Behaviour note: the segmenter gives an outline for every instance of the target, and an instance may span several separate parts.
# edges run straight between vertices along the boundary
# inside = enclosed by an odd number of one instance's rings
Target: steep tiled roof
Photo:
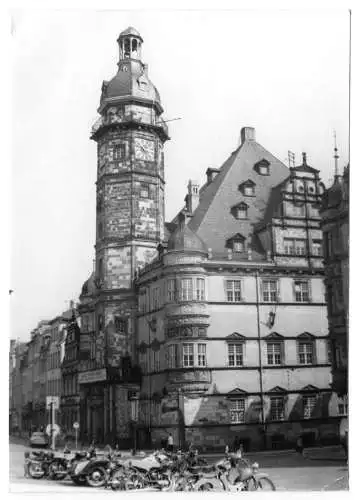
[[[188,226],[180,226],[173,232],[169,239],[168,244],[168,251],[183,251],[187,252],[190,251],[194,252],[195,251],[207,253],[207,249],[204,243],[199,236],[194,233]]]
[[[266,208],[271,196],[272,188],[286,179],[289,175],[289,169],[262,146],[254,140],[246,140],[226,161],[222,166],[219,173],[215,178],[200,194],[200,203],[188,225],[192,230],[198,234],[209,248],[216,252],[225,252],[225,242],[236,233],[242,233],[247,239],[252,235],[254,223],[263,220]],[[248,203],[248,220],[237,220],[231,212],[231,207],[242,201]],[[255,197],[245,197],[239,190],[240,184],[248,180],[255,182]],[[263,159],[267,160],[270,164],[270,176],[259,175],[254,168],[255,164]],[[257,239],[252,237],[252,250],[260,252],[261,248]]]

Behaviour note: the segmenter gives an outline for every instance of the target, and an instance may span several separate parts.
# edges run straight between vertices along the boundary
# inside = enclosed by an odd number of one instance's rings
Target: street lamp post
[[[134,456],[136,454],[137,442],[137,427],[139,408],[139,399],[135,396],[134,396],[130,398],[131,406],[131,419],[133,430],[133,452]]]

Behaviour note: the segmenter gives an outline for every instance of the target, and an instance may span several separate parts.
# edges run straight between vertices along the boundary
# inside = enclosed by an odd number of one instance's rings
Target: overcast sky
[[[62,312],[70,299],[77,299],[82,285],[91,272],[94,255],[95,225],[96,144],[89,139],[90,129],[97,116],[102,80],[111,78],[117,71],[118,50],[116,40],[120,32],[131,25],[139,31],[144,39],[143,60],[149,64],[149,76],[160,92],[166,120],[182,118],[169,124],[171,139],[165,146],[166,188],[166,216],[169,221],[182,206],[189,177],[204,183],[207,167],[219,167],[237,146],[241,127],[255,126],[257,141],[281,160],[287,162],[287,150],[294,151],[299,164],[302,151],[306,151],[309,165],[321,170],[322,180],[329,185],[333,174],[333,131],[336,130],[341,169],[348,161],[348,84],[349,16],[347,10],[281,11],[128,11],[33,11],[16,12],[13,16],[12,178],[12,263],[11,336],[27,340],[30,332],[40,319],[49,319]]]

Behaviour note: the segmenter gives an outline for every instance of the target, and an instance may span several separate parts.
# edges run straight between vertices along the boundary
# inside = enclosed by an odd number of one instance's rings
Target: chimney
[[[255,141],[255,129],[252,127],[243,127],[241,130],[241,142],[242,146],[245,142],[251,142]]]
[[[191,214],[194,212],[197,207],[199,203],[199,185],[197,181],[189,180],[188,187],[188,193],[186,197],[187,211]]]

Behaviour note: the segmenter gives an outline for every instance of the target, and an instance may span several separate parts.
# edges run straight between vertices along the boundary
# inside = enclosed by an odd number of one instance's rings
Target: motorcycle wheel
[[[87,484],[92,487],[100,487],[104,486],[107,480],[107,475],[106,470],[102,467],[98,466],[93,469],[86,477]]]
[[[214,487],[212,483],[206,482],[204,483],[198,487],[198,491],[213,491],[214,489]]]
[[[51,464],[49,467],[49,478],[53,480],[58,480],[63,479],[66,477],[67,473],[67,468],[61,463],[54,463],[56,464]]]
[[[249,486],[249,491],[262,491],[260,490],[267,491],[276,491],[276,488],[272,480],[266,477],[262,477],[264,478],[255,479],[251,480]]]
[[[41,468],[35,464],[30,463],[28,470],[29,475],[34,479],[40,479],[44,477],[45,475],[45,471]]]

